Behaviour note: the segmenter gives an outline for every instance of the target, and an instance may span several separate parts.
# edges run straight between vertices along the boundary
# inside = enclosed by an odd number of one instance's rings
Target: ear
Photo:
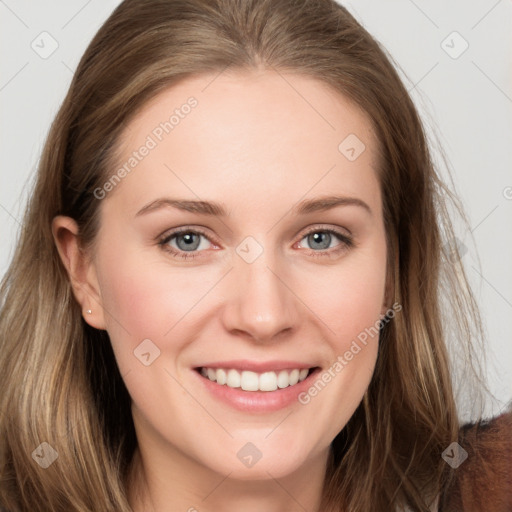
[[[75,298],[81,306],[84,319],[90,325],[98,329],[105,329],[105,322],[101,295],[95,267],[90,256],[84,252],[79,243],[78,232],[78,226],[75,220],[70,217],[60,215],[55,217],[52,222],[52,234],[61,259],[69,277]]]

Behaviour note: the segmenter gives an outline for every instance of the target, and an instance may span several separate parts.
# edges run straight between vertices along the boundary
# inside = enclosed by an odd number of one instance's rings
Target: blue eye
[[[209,239],[205,234],[199,231],[188,229],[181,229],[173,232],[165,236],[159,243],[164,249],[168,251],[174,256],[185,259],[190,259],[196,257],[195,253],[201,245],[201,237]],[[173,247],[169,242],[176,241],[177,248]]]
[[[346,250],[354,245],[352,238],[334,229],[320,229],[316,228],[305,234],[301,240],[306,240],[310,248],[310,254],[314,256],[330,256],[338,254],[341,251]],[[337,245],[331,248],[331,243],[334,239],[337,239],[341,242]]]
[[[302,236],[299,243],[306,239],[310,247],[307,251],[309,255],[316,257],[333,257],[354,246],[352,237],[333,229],[321,228],[317,228],[311,230]],[[201,249],[205,249],[202,238],[213,244],[209,237],[200,230],[181,228],[165,235],[158,243],[161,247],[173,256],[183,259],[192,259],[198,257],[202,251]],[[340,242],[332,248],[331,244],[336,239]]]

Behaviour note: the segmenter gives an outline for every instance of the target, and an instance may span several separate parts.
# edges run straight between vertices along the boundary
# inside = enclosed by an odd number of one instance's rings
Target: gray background
[[[457,235],[464,253],[463,259],[486,323],[489,342],[488,364],[489,382],[497,401],[489,405],[488,414],[496,414],[512,396],[512,165],[511,0],[448,1],[392,0],[355,0],[343,3],[352,13],[384,46],[394,59],[430,133],[439,140],[449,160],[457,191],[465,206],[471,226],[470,231],[460,226]],[[113,0],[52,1],[0,0],[2,58],[0,65],[1,145],[0,190],[0,274],[4,274],[12,254],[22,212],[49,126],[67,90],[75,68],[88,43],[118,2]]]

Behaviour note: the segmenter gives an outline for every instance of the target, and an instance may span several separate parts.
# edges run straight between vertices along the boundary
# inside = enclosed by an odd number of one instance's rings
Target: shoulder
[[[512,512],[512,407],[506,412],[493,418],[463,425],[460,431],[458,443],[463,450],[467,453],[467,457],[458,467],[451,469],[452,474],[447,481],[449,482],[442,491],[439,508],[439,512],[479,512],[484,510],[488,512]]]

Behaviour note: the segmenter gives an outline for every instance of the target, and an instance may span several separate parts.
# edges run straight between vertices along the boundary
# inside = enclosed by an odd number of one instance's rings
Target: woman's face
[[[371,379],[378,351],[378,336],[364,336],[385,311],[386,249],[380,189],[377,177],[377,142],[368,119],[359,109],[314,79],[265,71],[203,76],[189,79],[159,94],[128,124],[121,139],[123,147],[109,183],[95,193],[100,201],[101,222],[92,268],[102,307],[95,306],[87,321],[108,331],[119,368],[133,401],[132,410],[142,454],[164,461],[172,457],[184,464],[243,479],[277,478],[326,457],[330,444],[358,407]]]

